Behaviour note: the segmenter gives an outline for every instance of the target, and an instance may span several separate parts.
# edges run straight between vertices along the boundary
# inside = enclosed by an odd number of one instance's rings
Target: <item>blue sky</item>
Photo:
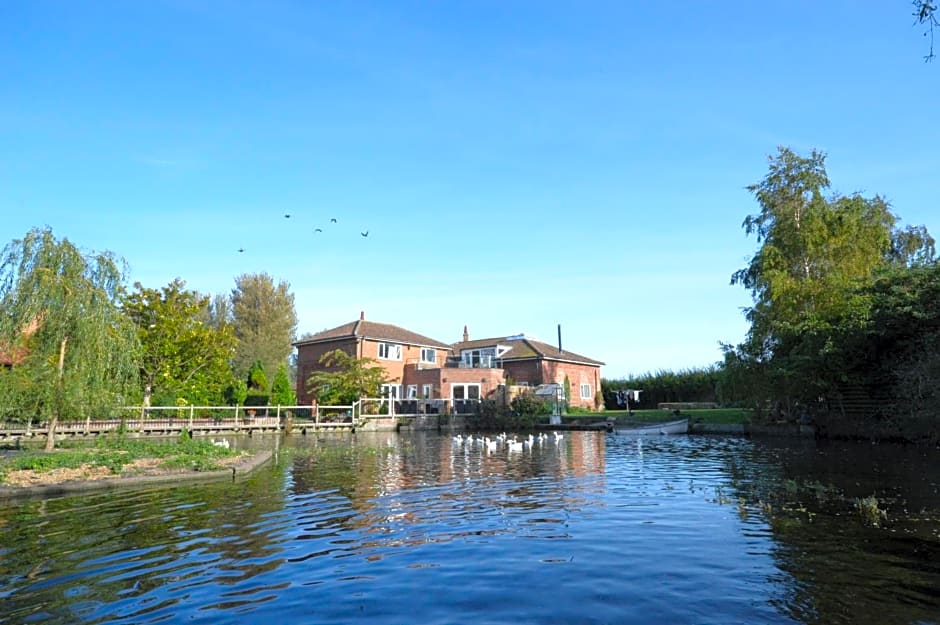
[[[750,296],[728,281],[757,248],[739,226],[758,207],[744,187],[760,180],[777,145],[825,151],[833,191],[884,195],[905,224],[923,224],[940,236],[940,211],[936,205],[940,156],[940,61],[923,63],[928,47],[906,1],[672,2],[194,2],[44,2],[0,3],[0,243],[8,242],[41,225],[89,250],[112,250],[129,263],[129,279],[157,289],[178,276],[201,293],[229,293],[238,274],[264,272],[291,283],[302,333],[314,332],[365,316],[449,342],[458,340],[466,323],[473,339],[524,332],[554,344],[561,323],[564,348],[607,362],[604,377],[704,366],[720,360],[719,342],[740,342],[748,328],[741,313]]]

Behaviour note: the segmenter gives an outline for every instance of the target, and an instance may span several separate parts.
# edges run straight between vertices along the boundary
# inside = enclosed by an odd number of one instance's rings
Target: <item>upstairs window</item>
[[[388,343],[380,343],[378,347],[378,358],[392,360],[401,360],[402,356],[402,346],[398,344]]]
[[[420,359],[422,363],[435,364],[436,362],[436,350],[432,348],[422,348],[421,351]]]

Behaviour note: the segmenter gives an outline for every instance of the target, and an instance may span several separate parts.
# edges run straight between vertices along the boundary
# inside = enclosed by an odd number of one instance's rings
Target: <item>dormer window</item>
[[[388,343],[379,343],[378,348],[378,358],[390,360],[402,360],[402,347],[400,344]]]
[[[494,361],[496,357],[496,347],[489,347],[487,348],[464,350],[461,353],[461,360],[462,366],[470,368],[489,368],[494,366]]]

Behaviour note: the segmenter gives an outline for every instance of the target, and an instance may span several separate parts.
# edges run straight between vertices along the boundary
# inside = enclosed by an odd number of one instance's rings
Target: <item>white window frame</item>
[[[402,398],[402,384],[383,384],[381,387],[381,396],[384,398],[388,398],[397,400]]]
[[[425,348],[421,348],[420,357],[420,362],[428,364],[436,364],[436,349],[424,347]]]
[[[377,355],[379,359],[400,361],[402,358],[402,344],[383,342],[378,345]]]
[[[451,386],[451,400],[455,401],[454,390],[458,387],[462,387],[464,390],[464,396],[461,400],[470,400],[468,391],[470,387],[475,387],[477,390],[477,395],[476,400],[482,399],[482,385],[479,383],[453,383]]]
[[[593,395],[592,396],[591,385],[588,383],[580,383],[580,395],[581,399],[592,399]]]
[[[470,368],[491,368],[495,366],[496,354],[496,347],[490,347],[488,348],[483,348],[462,350],[461,355],[461,362]]]
[[[433,384],[423,384],[422,389],[422,399],[430,399],[433,394]]]
[[[418,399],[417,391],[418,393],[418,386],[415,384],[408,384],[407,389],[406,399]]]

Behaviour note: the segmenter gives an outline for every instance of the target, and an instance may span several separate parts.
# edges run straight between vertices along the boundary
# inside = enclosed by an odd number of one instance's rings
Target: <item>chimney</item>
[[[469,336],[468,329],[467,325],[464,326],[463,335],[463,342],[468,342],[469,340]]]
[[[561,328],[561,324],[558,324],[558,348],[559,352],[563,352],[562,347]]]
[[[365,314],[363,309],[360,314],[360,320],[365,320]]]

